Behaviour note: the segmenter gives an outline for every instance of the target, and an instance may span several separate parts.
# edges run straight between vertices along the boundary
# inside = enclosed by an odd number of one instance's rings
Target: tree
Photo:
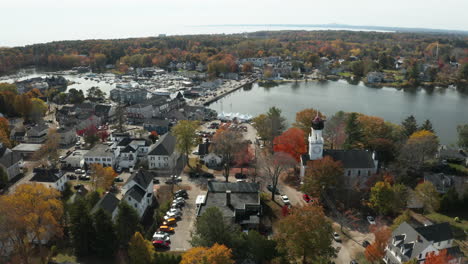
[[[400,184],[396,184],[392,186],[388,181],[378,181],[371,189],[369,201],[371,207],[381,214],[385,215],[401,211],[406,205],[406,187]]]
[[[233,264],[236,262],[232,258],[232,254],[230,249],[224,245],[220,245],[216,243],[210,248],[204,247],[197,247],[189,249],[186,253],[183,254],[181,264]]]
[[[395,159],[396,151],[396,147],[394,142],[388,139],[382,138],[377,138],[368,142],[367,144],[370,150],[375,151],[378,157],[379,162],[386,164],[389,162],[393,161]]]
[[[427,212],[434,212],[438,210],[440,206],[440,196],[433,184],[430,182],[426,181],[417,185],[415,189],[416,194],[420,199],[423,203],[424,209]]]
[[[0,143],[4,144],[2,145],[8,148],[12,147],[12,146],[9,135],[10,135],[9,123],[8,119],[4,118],[5,117],[0,117]]]
[[[468,63],[464,63],[462,67],[461,66],[459,72],[458,76],[458,79],[461,80],[468,80]]]
[[[211,207],[206,209],[204,213],[196,220],[195,226],[195,230],[192,234],[192,238],[191,242],[192,246],[197,247],[211,247],[216,243],[220,244],[225,245],[230,248],[236,248],[239,244],[239,231],[237,226],[226,221],[223,215],[219,209],[215,207]]]
[[[304,139],[304,134],[302,130],[298,128],[290,128],[282,134],[274,139],[273,144],[274,145],[273,150],[276,152],[283,152],[288,154],[295,158],[299,162],[301,155],[307,152],[307,148]]]
[[[119,103],[116,108],[115,112],[115,116],[117,121],[117,130],[120,132],[124,132],[125,128],[126,116],[126,112],[125,107],[121,104]]]
[[[70,232],[72,244],[76,255],[81,257],[90,255],[93,250],[92,245],[94,244],[95,232],[93,225],[93,221],[92,217],[90,213],[90,209],[86,201],[82,198],[78,198],[71,206],[70,213]]]
[[[16,84],[2,83],[0,83],[0,92],[9,91],[13,93],[17,94],[17,88]]]
[[[305,193],[320,196],[323,190],[328,189],[335,187],[339,190],[342,186],[343,182],[343,178],[344,172],[342,163],[339,161],[334,161],[330,156],[326,156],[323,158],[318,160],[308,161],[307,166],[304,177],[304,183],[302,189]]]
[[[362,128],[362,132],[364,139],[365,145],[368,145],[372,141],[379,138],[391,139],[391,128],[387,126],[387,123],[383,119],[379,117],[371,116],[361,114],[358,116],[358,120]]]
[[[111,217],[109,214],[102,209],[100,209],[94,213],[93,217],[94,221],[94,228],[96,236],[95,237],[93,248],[97,256],[104,258],[109,258],[113,257],[116,250],[117,244],[117,238]]]
[[[98,130],[94,124],[90,124],[88,127],[83,130],[83,132],[79,131],[78,134],[82,134],[86,143],[92,146],[94,146],[99,140]]]
[[[53,188],[49,188],[41,184],[33,183],[35,184],[23,184],[18,186],[14,192],[7,195],[0,196],[0,237],[3,243],[12,245],[15,252],[21,258],[23,263],[29,263],[29,259],[32,254],[32,245],[34,241],[40,241],[56,237],[61,237],[62,233],[62,228],[60,223],[63,213],[63,208],[59,192]],[[42,253],[42,245],[36,243]]]
[[[152,131],[149,136],[149,138],[152,142],[153,144],[158,140],[159,136],[157,132],[156,131]]]
[[[98,190],[98,188],[100,188],[104,190],[108,190],[113,183],[115,178],[117,174],[113,169],[112,167],[104,167],[100,164],[91,164],[91,181],[93,190]]]
[[[359,77],[363,77],[364,75],[364,65],[362,61],[355,61],[350,64],[350,66],[351,70],[355,76]]]
[[[404,132],[404,134],[408,137],[410,136],[418,130],[418,125],[416,119],[413,115],[410,115],[403,121],[401,125],[402,125]]]
[[[447,249],[442,249],[444,250],[440,250],[438,253],[434,251],[430,252],[426,258],[424,262],[424,264],[446,264],[451,262],[449,261],[453,258],[448,254]]]
[[[257,134],[258,134],[260,138],[265,140],[269,138],[270,138],[271,132],[271,127],[269,124],[269,120],[267,115],[265,114],[260,114],[260,115],[254,118],[253,119],[253,127],[257,130]]]
[[[244,63],[242,66],[242,72],[246,73],[254,71],[253,70],[253,64],[251,62],[247,62],[248,63]]]
[[[362,131],[362,127],[358,120],[358,114],[353,112],[354,113],[350,113],[347,119],[346,124],[345,131],[347,135],[347,137],[343,145],[344,149],[352,149],[361,148],[363,144],[364,137]]]
[[[43,145],[40,148],[34,155],[35,159],[39,159],[49,163],[54,167],[55,167],[58,161],[59,156],[59,152],[58,152],[60,140],[60,135],[58,134],[56,129],[50,129],[48,132],[47,139]]]
[[[106,95],[106,93],[102,91],[99,87],[95,86],[94,86],[90,88],[89,88],[87,92],[87,98],[92,100],[95,101],[101,101],[105,99]]]
[[[129,243],[128,252],[130,263],[143,264],[152,263],[154,258],[155,251],[153,246],[150,241],[144,239],[140,232],[135,232],[131,238]]]
[[[373,263],[376,262],[380,262],[383,258],[385,255],[385,249],[387,245],[389,239],[391,235],[391,231],[388,227],[384,226],[376,226],[371,228],[371,230],[374,234],[375,238],[374,242],[367,247],[366,247],[365,251],[365,255],[366,259]]]
[[[4,167],[0,167],[0,189],[2,189],[8,184],[9,178],[8,180],[8,175],[4,169],[2,168]]]
[[[224,175],[226,182],[228,182],[229,172],[232,164],[234,160],[235,156],[242,148],[244,144],[243,137],[240,132],[229,129],[219,129],[214,136],[211,146],[213,152],[222,157],[224,166]]]
[[[135,209],[128,205],[125,201],[120,201],[118,208],[118,213],[116,219],[116,230],[117,236],[119,240],[120,246],[127,247],[129,241],[132,236],[136,231],[138,227],[139,222],[139,218],[138,214]]]
[[[325,123],[327,123],[324,129],[324,133],[325,139],[328,143],[331,149],[340,149],[344,143],[347,137],[345,131],[347,117],[346,113],[342,111],[338,111]]]
[[[282,111],[276,107],[271,107],[266,114],[262,114],[258,116],[253,119],[253,125],[257,132],[259,136],[263,139],[267,141],[272,142],[274,138],[282,134],[286,127],[286,119],[281,115]]]
[[[278,226],[278,231],[275,239],[278,244],[278,249],[288,255],[293,259],[298,258],[302,258],[302,263],[326,263],[336,254],[332,245],[332,238],[330,234],[333,232],[331,224],[325,216],[321,207],[309,205],[301,208],[293,208],[291,214],[284,218],[280,219]]]
[[[280,175],[288,169],[293,167],[296,163],[295,159],[288,154],[283,152],[274,152],[273,154],[269,152],[264,152],[266,153],[261,154],[258,160],[257,166],[259,171],[259,176],[263,178],[267,183],[271,184],[273,189],[276,191],[279,180]],[[274,201],[275,193],[273,190],[272,195],[272,199]]]
[[[406,143],[403,147],[400,155],[400,159],[408,164],[408,166],[419,169],[424,163],[428,159],[433,157],[436,153],[438,149],[439,143],[437,136],[433,133],[425,130],[421,130],[416,132],[411,135]]]
[[[32,105],[31,100],[26,94],[23,94],[16,96],[14,104],[15,108],[15,111],[21,115],[25,120],[29,120],[32,109]]]
[[[420,130],[425,130],[430,132],[435,133],[431,122],[429,119],[425,120],[424,122],[419,129]]]
[[[40,99],[38,98],[32,98],[31,101],[31,111],[29,116],[36,122],[39,122],[45,115],[47,111],[48,107],[46,103]]]
[[[311,124],[313,119],[314,119],[318,114],[320,118],[325,119],[325,117],[322,113],[315,109],[311,108],[308,108],[296,113],[295,122],[294,124],[293,122],[293,126],[302,130],[304,134],[304,138],[311,133]]]
[[[195,132],[199,125],[199,121],[180,120],[172,129],[172,133],[176,139],[176,149],[181,153],[185,154],[186,161],[188,161],[188,156],[191,152],[192,148],[196,147],[198,142],[197,141],[198,138]],[[188,163],[189,168],[191,163]]]
[[[255,263],[261,263],[266,261],[270,261],[278,255],[276,248],[276,240],[271,240],[254,230],[250,230],[244,237],[246,243],[243,243],[246,253],[246,258],[254,260]]]
[[[463,148],[468,149],[468,124],[463,124],[465,125],[461,125],[457,126],[458,138],[458,145]]]
[[[402,212],[404,213],[401,214],[393,220],[393,225],[392,223],[391,229],[394,230],[404,222],[409,222],[411,219],[411,214],[409,210],[408,209]]]
[[[239,151],[235,154],[234,162],[237,166],[241,167],[241,174],[243,174],[243,168],[250,165],[254,160],[255,158],[252,147],[248,144],[244,143],[241,147]]]

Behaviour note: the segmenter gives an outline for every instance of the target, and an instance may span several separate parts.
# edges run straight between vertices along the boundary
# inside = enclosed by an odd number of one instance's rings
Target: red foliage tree
[[[300,156],[307,151],[306,145],[304,139],[304,133],[302,129],[296,128],[290,128],[282,134],[274,139],[273,143],[275,152],[284,152],[290,154],[296,161],[300,161]]]
[[[374,226],[376,227],[371,227],[371,231],[373,232],[375,237],[375,241],[365,249],[365,258],[371,262],[377,262],[381,260],[384,256],[385,254],[385,249],[387,245],[389,239],[391,235],[391,231],[388,227],[384,226]]]
[[[254,160],[254,156],[253,151],[249,144],[244,144],[246,145],[242,147],[239,152],[237,152],[234,159],[235,165],[241,168],[241,172],[243,175],[243,168],[250,165],[250,163]]]
[[[452,257],[449,255],[448,254],[446,249],[442,250],[437,254],[434,252],[429,253],[424,263],[427,264],[448,264]]]

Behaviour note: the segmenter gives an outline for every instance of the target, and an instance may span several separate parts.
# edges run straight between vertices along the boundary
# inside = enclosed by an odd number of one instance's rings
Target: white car
[[[84,170],[80,169],[76,169],[75,172],[75,174],[83,174],[86,172]]]
[[[334,232],[333,235],[333,239],[338,242],[342,241],[341,240],[340,235],[336,232]]]
[[[176,208],[171,208],[168,212],[176,214],[182,214],[181,210]]]
[[[162,232],[155,232],[152,239],[154,240],[152,241],[159,240],[163,240],[161,241],[169,242],[170,240],[170,238],[166,233]]]
[[[289,200],[288,196],[284,195],[282,195],[280,196],[282,201],[285,205],[289,205],[290,204],[290,200]]]
[[[368,220],[369,224],[374,225],[376,224],[374,217],[370,216],[367,216],[367,222]]]
[[[164,220],[168,220],[170,218],[179,218],[181,217],[181,213],[177,213],[167,212],[165,216],[164,215]]]

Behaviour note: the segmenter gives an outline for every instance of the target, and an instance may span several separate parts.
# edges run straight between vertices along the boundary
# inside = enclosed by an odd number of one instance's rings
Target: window
[[[362,175],[361,174],[361,171],[359,169],[358,171],[358,176]]]
[[[160,160],[160,157],[158,157],[158,160]]]
[[[108,160],[110,163],[111,159],[112,158],[107,158],[107,162]]]
[[[128,200],[131,201],[131,197],[128,197]]]
[[[134,207],[137,208],[137,203],[136,204],[135,202]]]
[[[168,157],[164,157],[164,160],[168,160]]]
[[[368,174],[369,177],[371,175],[371,171],[369,169]]]
[[[349,170],[348,169],[347,175],[350,176],[351,175],[351,171]]]

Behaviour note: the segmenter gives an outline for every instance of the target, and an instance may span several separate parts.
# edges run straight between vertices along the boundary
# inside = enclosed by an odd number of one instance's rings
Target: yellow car
[[[169,226],[176,224],[177,221],[176,218],[170,218],[168,219],[162,223],[164,224],[162,225]]]
[[[166,225],[163,225],[159,227],[159,230],[165,232],[174,232],[174,228],[172,227],[170,227]]]

